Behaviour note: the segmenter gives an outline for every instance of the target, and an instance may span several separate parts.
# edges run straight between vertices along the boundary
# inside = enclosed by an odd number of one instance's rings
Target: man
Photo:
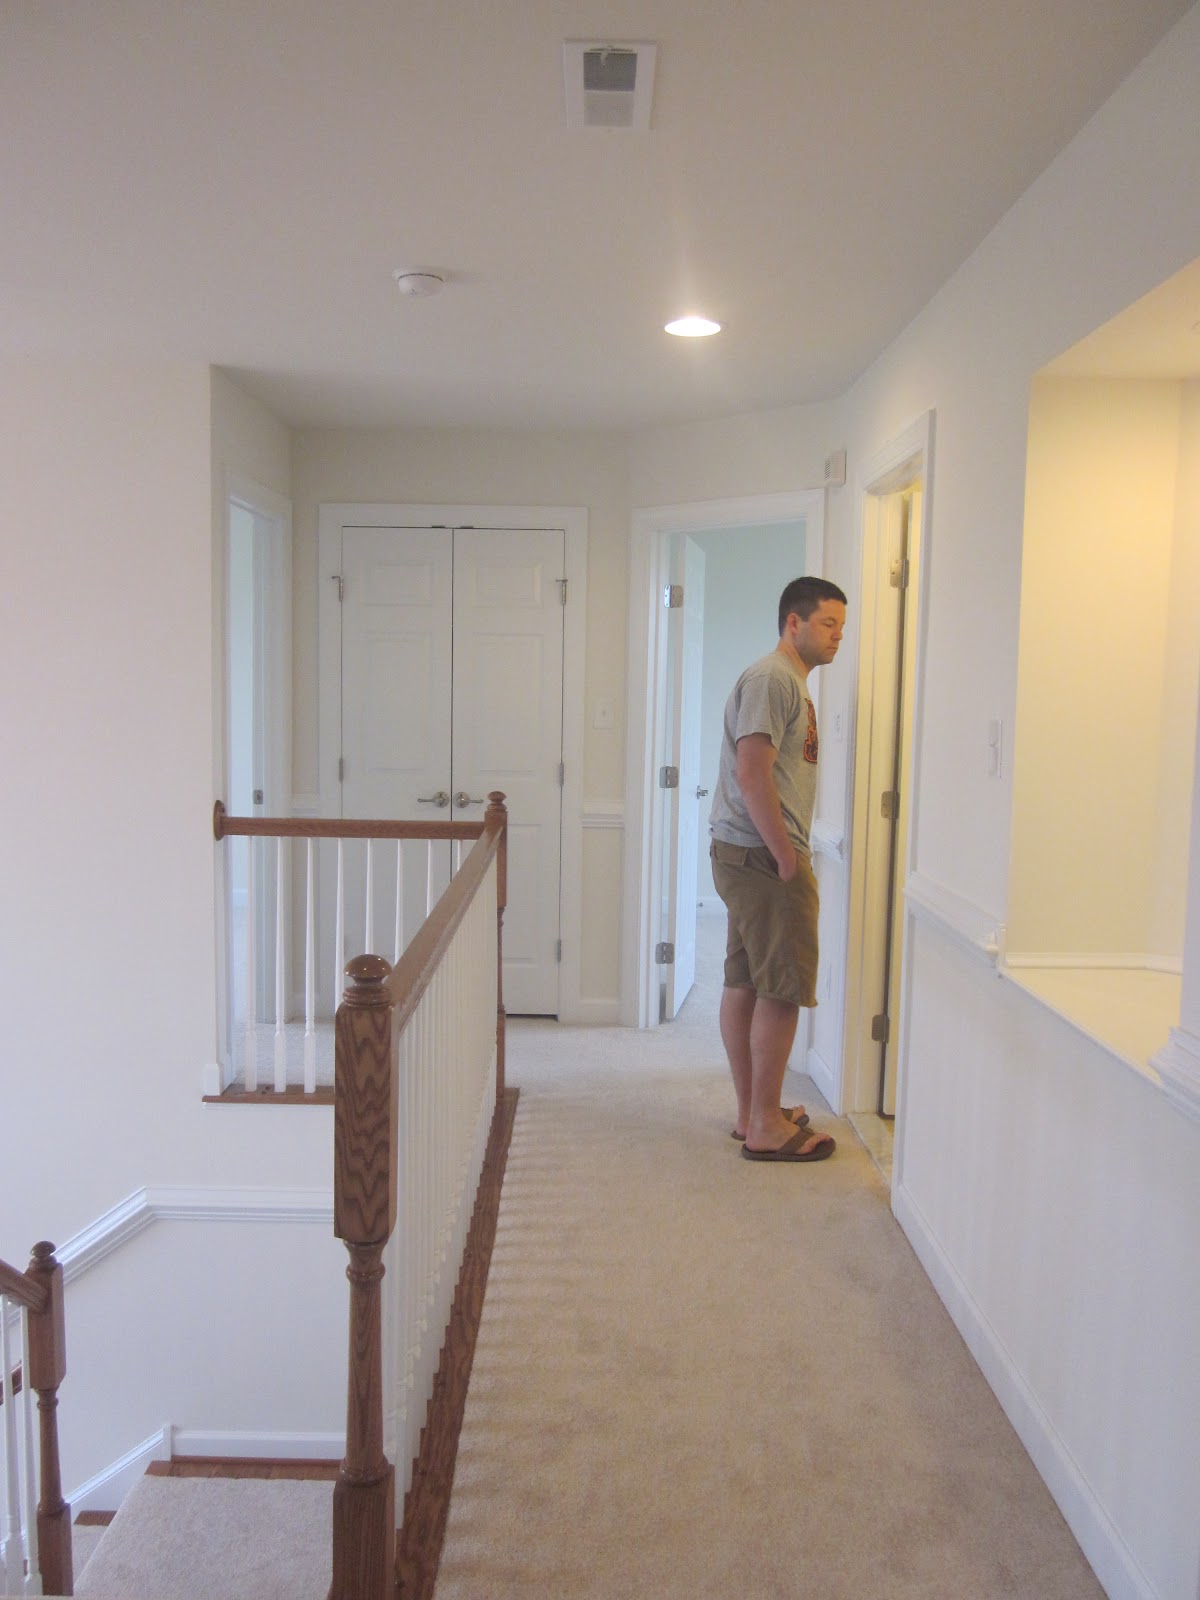
[[[803,1107],[781,1108],[782,1085],[801,1007],[816,1006],[818,892],[810,858],[810,831],[815,801],[818,748],[816,717],[807,682],[810,671],[834,660],[843,632],[847,598],[838,586],[813,576],[789,582],[779,601],[777,649],[742,673],[727,703],[718,778],[710,818],[714,883],[728,910],[728,939],[719,1022],[738,1100],[736,1138],[743,1140],[743,1158],[764,1161],[818,1161],[834,1153],[833,1138],[813,1131]]]

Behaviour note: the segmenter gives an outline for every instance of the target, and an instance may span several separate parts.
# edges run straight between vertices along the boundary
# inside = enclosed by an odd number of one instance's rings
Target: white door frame
[[[669,541],[676,534],[804,520],[806,527],[806,567],[819,574],[823,559],[825,490],[807,489],[790,492],[633,510],[630,544],[626,774],[626,848],[622,927],[621,1021],[642,1028],[658,1026],[658,980],[654,958],[664,842],[656,791],[656,754],[661,743],[667,667],[662,587],[668,580]],[[768,615],[776,597],[767,597]]]
[[[588,516],[586,508],[340,502],[320,504],[318,538],[318,661],[319,681],[318,734],[319,816],[340,816],[338,769],[340,737],[340,623],[336,592],[329,578],[338,572],[342,527],[432,527],[490,529],[561,529],[565,536],[565,566],[568,590],[563,662],[563,742],[562,845],[560,891],[562,954],[559,995],[559,1021],[585,1021],[581,1000],[583,776]]]
[[[906,884],[898,886],[903,894],[918,871],[917,852],[922,725],[932,546],[934,413],[929,410],[864,463],[856,476],[858,567],[861,585],[869,565],[866,540],[871,502],[900,490],[917,477],[923,482],[917,552],[916,636],[913,667],[911,767],[908,782],[905,859]],[[862,696],[870,692],[863,673],[862,640],[854,665],[852,755],[848,778],[847,809],[850,822],[849,876],[846,913],[846,964],[838,1109],[844,1110],[859,1094],[859,1056],[855,1043],[867,969],[868,912],[863,858],[866,821],[864,810],[867,799],[859,759],[858,734],[866,709]],[[907,1076],[906,1066],[911,972],[911,928],[907,912],[902,906],[903,946],[900,986],[896,1004],[898,1094],[896,1112],[897,1134],[902,1124]],[[898,1183],[902,1143],[897,1137],[892,1182]]]

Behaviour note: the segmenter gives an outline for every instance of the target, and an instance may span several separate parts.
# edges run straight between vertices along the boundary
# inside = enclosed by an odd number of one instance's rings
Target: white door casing
[[[670,764],[678,770],[678,787],[668,792],[669,878],[665,940],[674,946],[674,957],[665,970],[664,1017],[674,1019],[695,980],[698,850],[701,798],[699,793],[704,616],[705,555],[702,549],[687,534],[681,536],[675,571],[684,595],[675,624],[672,655],[673,707]]]

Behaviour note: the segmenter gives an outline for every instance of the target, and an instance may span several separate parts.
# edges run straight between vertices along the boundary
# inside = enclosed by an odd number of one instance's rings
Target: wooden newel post
[[[382,1254],[394,1226],[396,1213],[396,1082],[392,1069],[390,997],[385,982],[392,968],[381,956],[359,956],[347,965],[348,986],[336,1016],[334,1231],[348,1246],[350,1297],[346,1454],[334,1489],[332,1582],[328,1600],[391,1600],[394,1587],[396,1517],[394,1471],[383,1452],[382,1329],[381,1306]]]
[[[73,1592],[70,1506],[62,1498],[57,1422],[58,1389],[66,1373],[65,1326],[62,1267],[56,1259],[53,1244],[43,1241],[34,1246],[26,1275],[47,1290],[43,1308],[28,1311],[29,1381],[38,1398],[40,1477],[37,1516],[40,1565],[43,1579],[43,1593],[70,1596]]]
[[[500,830],[497,858],[497,973],[496,1084],[497,1106],[502,1101],[505,1090],[505,1012],[503,1002],[502,958],[502,928],[507,889],[507,812],[504,791],[491,791],[488,796],[489,803],[485,816],[485,825],[490,822],[498,825]]]

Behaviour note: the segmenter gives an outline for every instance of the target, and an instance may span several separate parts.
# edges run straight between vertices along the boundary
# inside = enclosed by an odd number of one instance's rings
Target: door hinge
[[[898,815],[899,805],[899,790],[886,790],[881,793],[880,801],[881,817],[886,820],[892,820]]]
[[[344,602],[344,589],[345,585],[343,576],[338,574],[331,575],[331,580],[337,584],[338,588],[338,599],[339,603]]]
[[[664,606],[669,609],[681,608],[684,603],[684,586],[680,584],[668,584],[664,590]]]
[[[339,783],[344,782],[345,770],[345,763],[343,755],[338,757],[338,779]]]
[[[908,558],[898,558],[891,563],[890,574],[890,583],[893,588],[904,589],[909,585],[910,563]]]
[[[675,945],[670,942],[661,942],[656,945],[655,954],[655,960],[657,964],[666,965],[674,965],[675,955]]]
[[[565,787],[565,762],[560,761],[558,765],[558,786],[561,788]]]
[[[563,947],[561,937],[556,942],[556,962],[561,963],[562,959],[562,951]]]
[[[871,1037],[873,1041],[887,1044],[890,1037],[890,1019],[886,1013],[881,1013],[874,1016],[871,1023]]]
[[[666,789],[678,788],[680,775],[678,766],[664,766],[660,768],[659,779],[659,787]]]
[[[560,578],[556,580],[558,586],[559,596],[559,604],[565,607],[567,603],[568,589],[568,580],[565,578]]]

